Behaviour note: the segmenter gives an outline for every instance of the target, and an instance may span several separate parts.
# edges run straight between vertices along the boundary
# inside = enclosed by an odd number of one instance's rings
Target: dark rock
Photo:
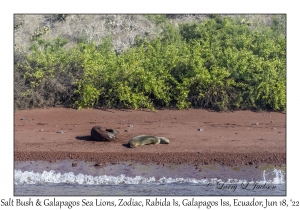
[[[77,167],[77,163],[73,162],[75,163],[72,163],[72,167]]]
[[[94,126],[91,130],[91,136],[94,140],[101,141],[113,141],[117,140],[115,136],[119,134],[119,132],[113,129],[111,129],[99,126]]]

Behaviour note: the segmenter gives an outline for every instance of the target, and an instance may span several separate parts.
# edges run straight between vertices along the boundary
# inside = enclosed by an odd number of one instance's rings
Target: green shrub
[[[215,67],[227,73],[224,79],[222,73],[218,70],[219,75],[209,85],[212,89],[216,89],[216,83],[219,90],[222,90],[222,94],[210,94],[208,89],[204,90],[209,94],[211,99],[216,95],[222,96],[217,103],[225,105],[225,107],[230,107],[226,101],[235,101],[234,107],[240,108],[241,106],[249,108],[256,107],[275,110],[285,110],[285,77],[286,65],[285,57],[286,53],[284,36],[275,36],[278,32],[273,31],[267,27],[262,31],[251,29],[248,25],[235,23],[232,19],[216,17],[214,19],[207,21],[202,24],[185,24],[180,27],[181,33],[184,39],[188,42],[199,42],[202,48],[201,55],[204,61],[204,67],[210,71],[211,76]],[[231,81],[229,87],[225,85],[221,86],[223,79]],[[227,94],[235,92],[234,97]],[[201,104],[209,104],[202,101]],[[228,84],[224,81],[223,84]]]
[[[18,68],[22,69],[25,73],[24,72],[24,77],[28,83],[30,83],[31,88],[37,87],[44,79],[49,77],[53,78],[56,72],[64,71],[67,59],[67,52],[62,48],[68,41],[63,39],[58,38],[53,41],[47,41],[39,39],[33,43],[30,49],[30,53],[27,54],[25,58],[22,62],[16,64]]]
[[[150,40],[146,38],[136,39],[136,43],[130,48],[120,53],[116,53],[109,37],[104,38],[98,45],[83,38],[73,47],[65,47],[67,40],[60,38],[49,40],[35,39],[28,54],[16,53],[15,69],[18,81],[22,84],[15,94],[16,97],[29,98],[32,104],[39,104],[43,101],[47,100],[54,104],[63,104],[77,108],[90,108],[100,106],[114,108],[148,108],[153,110],[158,107],[174,107],[181,109],[190,107],[201,108],[209,108],[217,110],[240,109],[266,109],[279,111],[286,109],[286,41],[281,22],[274,19],[272,25],[261,28],[254,28],[249,24],[229,18],[214,16],[211,20],[207,20],[202,23],[194,23],[182,24],[177,28],[165,19],[165,16],[154,16],[163,29],[160,35]],[[55,90],[52,95],[46,94],[47,86]],[[68,97],[59,96],[64,94]]]

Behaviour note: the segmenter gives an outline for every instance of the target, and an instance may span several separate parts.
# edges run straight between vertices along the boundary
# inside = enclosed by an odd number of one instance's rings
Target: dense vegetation
[[[67,39],[60,37],[51,40],[45,39],[39,35],[33,37],[28,51],[23,51],[15,47],[15,108],[22,108],[63,105],[78,108],[106,107],[115,108],[147,108],[152,109],[164,107],[182,109],[190,107],[199,108],[208,108],[216,110],[249,109],[260,109],[282,111],[286,110],[286,46],[285,27],[275,18],[270,26],[255,27],[243,19],[215,16],[201,23],[195,22],[183,23],[176,26],[165,16],[149,16],[163,31],[156,36],[136,38],[131,47],[122,51],[116,51],[109,36],[102,39],[100,44],[83,37],[70,47]]]

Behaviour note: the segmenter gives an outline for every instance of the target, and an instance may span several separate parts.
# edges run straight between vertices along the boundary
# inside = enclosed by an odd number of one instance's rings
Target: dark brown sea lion
[[[117,140],[115,136],[119,134],[119,132],[113,129],[109,129],[104,127],[98,126],[94,126],[91,130],[91,135],[94,140],[101,141],[113,141]]]

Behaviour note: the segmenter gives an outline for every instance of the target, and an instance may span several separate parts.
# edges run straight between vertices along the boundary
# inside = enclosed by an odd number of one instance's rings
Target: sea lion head
[[[160,140],[160,144],[169,144],[170,143],[169,139],[168,139],[164,137],[158,137]]]

